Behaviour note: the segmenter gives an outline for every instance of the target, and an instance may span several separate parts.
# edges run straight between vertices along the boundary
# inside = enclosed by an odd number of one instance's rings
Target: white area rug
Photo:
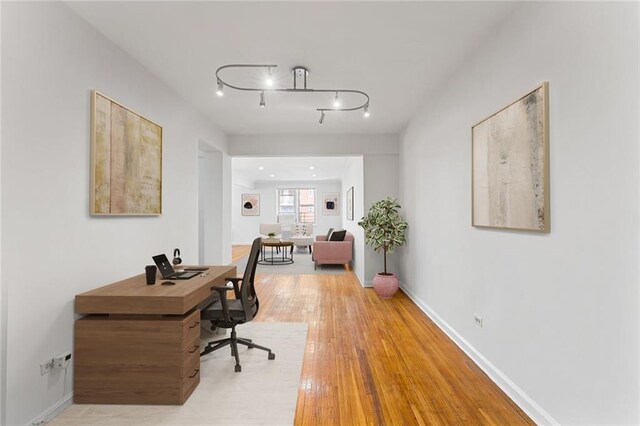
[[[252,339],[258,344],[271,348],[276,355],[276,360],[267,360],[267,352],[240,346],[241,373],[234,373],[235,362],[228,347],[221,349],[201,358],[201,382],[183,406],[98,405],[73,405],[48,424],[54,425],[91,426],[115,425],[136,426],[167,425],[289,425],[293,424],[308,328],[306,323],[251,322],[237,327],[238,336]],[[213,336],[217,339],[225,336]]]

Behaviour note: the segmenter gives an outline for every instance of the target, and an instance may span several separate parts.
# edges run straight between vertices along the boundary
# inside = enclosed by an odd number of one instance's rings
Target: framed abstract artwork
[[[533,90],[484,120],[472,127],[472,226],[541,232],[550,232],[549,154],[548,83],[544,82]]]
[[[323,215],[340,215],[340,194],[336,192],[330,192],[328,193],[323,193],[322,206],[322,211]]]
[[[354,188],[352,187],[347,191],[346,202],[346,215],[348,220],[354,220],[354,198],[353,192]]]
[[[160,215],[162,211],[162,127],[100,93],[93,90],[91,117],[90,214],[96,216],[131,215]]]
[[[242,216],[260,216],[260,194],[242,194]]]

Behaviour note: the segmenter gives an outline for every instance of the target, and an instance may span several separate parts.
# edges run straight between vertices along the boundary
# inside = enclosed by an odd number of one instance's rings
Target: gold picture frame
[[[93,89],[91,108],[91,151],[90,216],[147,216],[160,215],[162,211],[162,127],[141,115]]]
[[[550,232],[549,143],[549,107],[548,82],[544,82],[510,104],[475,125],[471,129],[472,171],[471,175],[472,226],[546,233]]]

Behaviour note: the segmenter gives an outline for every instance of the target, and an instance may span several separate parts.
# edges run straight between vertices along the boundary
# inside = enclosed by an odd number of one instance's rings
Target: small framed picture
[[[322,204],[322,209],[323,215],[340,215],[340,194],[336,192],[329,192],[327,193],[323,193]]]
[[[242,216],[260,216],[260,194],[242,194]]]

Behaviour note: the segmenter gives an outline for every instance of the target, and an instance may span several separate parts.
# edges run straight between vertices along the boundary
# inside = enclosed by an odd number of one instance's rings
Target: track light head
[[[338,92],[336,92],[335,97],[333,103],[333,107],[335,108],[339,108],[341,105],[341,101],[340,101]]]
[[[266,106],[264,92],[263,90],[260,95],[260,106],[261,108],[265,108]]]
[[[274,80],[273,80],[271,68],[269,66],[268,71],[268,75],[265,81],[265,82],[268,87],[272,87],[274,83]]]
[[[321,115],[319,120],[319,124],[323,124],[325,116],[325,112],[323,111],[322,110]]]
[[[217,85],[217,90],[216,92],[217,96],[221,97],[224,96],[223,88],[224,90],[224,84],[218,78]]]
[[[363,117],[365,118],[369,118],[370,116],[369,108],[368,103],[364,108]]]

